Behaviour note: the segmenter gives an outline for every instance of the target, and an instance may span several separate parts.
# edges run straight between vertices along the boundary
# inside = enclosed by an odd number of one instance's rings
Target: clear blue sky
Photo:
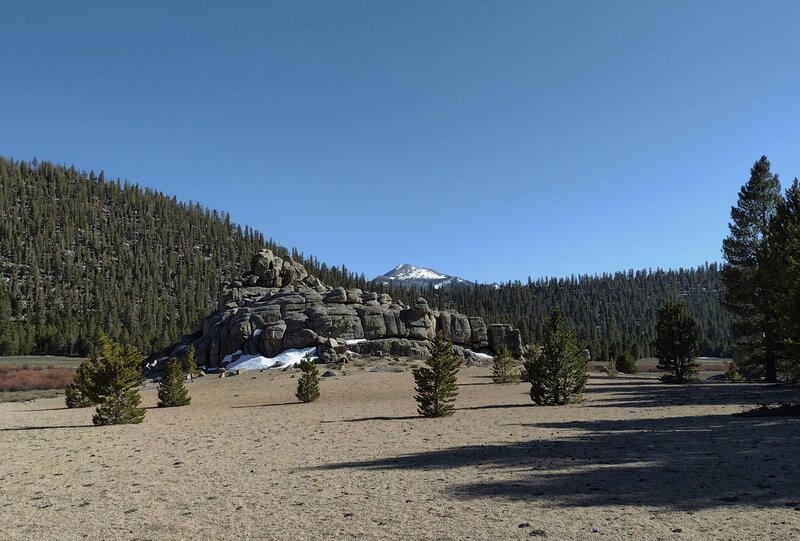
[[[0,0],[0,155],[70,164],[129,180],[230,213],[233,220],[258,228],[281,243],[374,277],[404,261],[483,282],[655,267],[688,267],[719,259],[730,210],[754,160],[766,153],[785,186],[800,173],[800,1],[474,2],[460,1],[176,2],[22,2]]]

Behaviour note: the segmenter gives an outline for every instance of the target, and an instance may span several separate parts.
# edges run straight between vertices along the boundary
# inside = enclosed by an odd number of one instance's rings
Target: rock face
[[[225,357],[238,351],[272,357],[287,349],[316,347],[320,362],[335,362],[343,357],[346,349],[362,354],[427,357],[430,352],[429,342],[439,330],[456,345],[458,354],[469,355],[469,349],[495,352],[502,343],[518,358],[523,350],[519,331],[509,325],[497,324],[487,326],[481,318],[466,316],[457,312],[432,310],[424,298],[418,297],[410,307],[391,299],[390,295],[351,289],[327,287],[289,257],[278,257],[268,250],[262,250],[252,258],[250,271],[221,290],[218,310],[201,321],[192,333],[157,357],[147,360],[146,369],[151,372],[161,371],[170,355],[180,355],[191,344],[195,345],[198,364],[213,368],[220,367]]]

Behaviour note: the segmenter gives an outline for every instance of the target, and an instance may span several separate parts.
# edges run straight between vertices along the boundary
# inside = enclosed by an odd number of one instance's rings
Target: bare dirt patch
[[[324,539],[562,539],[797,539],[800,535],[800,470],[797,466],[800,419],[739,417],[732,414],[761,403],[798,402],[798,389],[755,384],[701,384],[682,387],[663,385],[651,377],[627,376],[612,379],[593,374],[584,403],[562,407],[534,407],[528,398],[526,385],[494,385],[487,368],[464,368],[455,415],[441,420],[416,417],[411,373],[355,371],[321,380],[321,400],[307,405],[294,400],[294,372],[244,374],[222,379],[208,377],[191,382],[192,405],[184,408],[150,409],[142,426],[91,427],[91,409],[67,410],[59,398],[20,404],[0,404],[0,530],[6,539]],[[156,406],[155,387],[150,383],[143,394],[145,406]]]

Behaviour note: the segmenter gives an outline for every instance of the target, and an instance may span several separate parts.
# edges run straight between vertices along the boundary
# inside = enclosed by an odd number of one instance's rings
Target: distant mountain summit
[[[472,284],[473,282],[457,277],[441,273],[432,269],[420,267],[405,263],[399,265],[390,271],[375,278],[373,282],[411,287],[412,286],[424,287],[431,285],[437,289],[454,285],[467,284]]]

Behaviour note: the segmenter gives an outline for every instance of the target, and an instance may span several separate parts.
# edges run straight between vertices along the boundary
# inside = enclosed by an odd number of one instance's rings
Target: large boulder
[[[469,317],[469,321],[471,332],[470,340],[473,346],[479,348],[484,348],[489,346],[489,338],[487,326],[482,318],[478,317]]]
[[[347,293],[344,288],[340,287],[335,287],[325,298],[325,302],[328,303],[338,304],[339,303],[346,303],[348,299]]]
[[[491,324],[489,327],[489,336],[490,346],[493,351],[497,352],[501,345],[505,345],[509,350],[512,356],[519,358],[523,356],[523,349],[520,331],[507,324]]]
[[[170,356],[184,356],[190,344],[196,347],[198,364],[211,368],[217,368],[225,357],[239,351],[245,354],[260,354],[271,358],[288,349],[316,346],[320,362],[336,362],[342,358],[347,346],[357,353],[424,358],[430,354],[430,342],[439,330],[458,347],[453,350],[467,362],[485,362],[487,357],[469,351],[490,352],[505,344],[515,357],[522,354],[520,332],[509,325],[487,325],[480,317],[468,317],[452,310],[434,311],[424,297],[418,297],[408,306],[384,293],[379,294],[355,288],[328,287],[309,274],[303,266],[288,256],[278,257],[269,250],[262,250],[252,257],[250,270],[241,278],[223,287],[219,299],[219,309],[205,318],[180,342],[148,358],[143,365],[150,374],[163,370]]]
[[[403,338],[385,338],[383,339],[370,340],[347,346],[350,350],[363,355],[426,358],[430,357],[431,351],[430,346],[430,342],[425,340],[411,340]]]
[[[355,308],[360,319],[364,333],[364,337],[368,339],[374,339],[386,337],[387,332],[383,309],[379,306],[374,306],[362,305]]]
[[[437,330],[441,331],[446,338],[457,344],[470,344],[473,342],[470,320],[467,316],[456,312],[448,311],[443,311],[438,314],[437,322],[439,326]]]

